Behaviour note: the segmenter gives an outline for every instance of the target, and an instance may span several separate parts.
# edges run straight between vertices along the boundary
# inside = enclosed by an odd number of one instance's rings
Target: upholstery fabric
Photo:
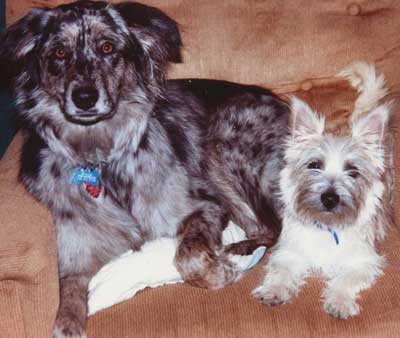
[[[266,86],[281,94],[296,94],[306,99],[312,106],[336,119],[345,116],[351,110],[355,92],[333,76],[355,59],[374,62],[385,74],[394,99],[400,96],[400,2],[393,0],[332,0],[328,1],[312,0],[145,0],[141,2],[162,8],[180,23],[184,42],[184,63],[171,67],[170,77],[191,77],[214,78]],[[290,338],[335,337],[365,338],[369,337],[396,338],[400,337],[400,231],[394,227],[380,248],[389,259],[385,274],[372,289],[363,293],[360,299],[363,313],[359,317],[346,321],[337,320],[324,314],[320,299],[322,280],[313,278],[292,304],[272,309],[265,308],[252,299],[250,292],[261,280],[264,271],[261,266],[252,271],[240,282],[223,290],[213,292],[194,288],[187,285],[175,285],[142,292],[134,298],[91,317],[88,323],[88,338],[100,338],[155,337],[200,338],[279,337]],[[17,181],[18,159],[21,148],[22,135],[17,135],[0,164],[0,338],[43,338],[50,337],[58,302],[57,262],[54,231],[49,213],[29,196]],[[7,0],[7,19],[9,24],[26,12],[29,7],[41,5],[52,6],[62,1],[27,0],[21,1]],[[398,125],[400,116],[395,112],[391,127],[396,139],[395,164],[397,169],[400,164]],[[399,170],[396,177],[395,208],[397,225],[400,220]]]

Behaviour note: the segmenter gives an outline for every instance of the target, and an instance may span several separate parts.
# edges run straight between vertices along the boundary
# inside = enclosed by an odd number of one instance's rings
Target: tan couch
[[[267,86],[282,94],[295,93],[305,98],[313,105],[335,117],[343,117],[351,109],[354,92],[332,76],[355,59],[374,61],[379,69],[385,73],[394,97],[400,94],[400,1],[380,0],[244,0],[141,0],[164,10],[181,24],[185,46],[184,55],[185,63],[171,69],[171,77],[198,77],[215,78]],[[384,275],[372,289],[363,293],[360,302],[364,311],[360,317],[346,321],[338,320],[323,314],[321,307],[320,294],[322,282],[314,278],[292,304],[268,310],[251,298],[250,292],[260,281],[263,273],[261,267],[256,268],[237,284],[220,291],[212,292],[191,287],[187,285],[169,286],[142,292],[133,299],[102,312],[88,320],[88,338],[161,337],[193,338],[256,337],[310,338],[315,337],[387,337],[400,338],[400,232],[394,227],[381,247],[389,262]],[[22,138],[18,134],[0,165],[0,338],[50,338],[58,303],[58,287],[54,230],[49,213],[29,196],[17,182],[18,160]],[[7,0],[7,18],[9,24],[22,15],[34,4],[55,5],[62,1],[23,1]],[[398,143],[399,112],[395,112],[392,128]],[[396,222],[400,221],[399,183],[396,192]],[[400,165],[400,148],[396,147],[396,166]]]

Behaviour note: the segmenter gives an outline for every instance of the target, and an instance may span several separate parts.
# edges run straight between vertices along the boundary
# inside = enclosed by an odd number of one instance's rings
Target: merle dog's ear
[[[182,42],[178,26],[176,22],[158,9],[137,3],[129,2],[125,2],[114,5],[114,7],[119,13],[135,36],[142,44],[143,48],[148,52],[161,61],[166,61],[178,63],[182,61],[181,56],[181,52]]]
[[[3,81],[6,77],[8,80],[13,77],[18,70],[18,67],[23,63],[23,59],[29,54],[34,51],[40,39],[40,37],[43,31],[43,28],[47,21],[46,9],[34,9],[24,17],[12,25],[6,30],[0,34],[0,70],[3,74],[2,75]]]

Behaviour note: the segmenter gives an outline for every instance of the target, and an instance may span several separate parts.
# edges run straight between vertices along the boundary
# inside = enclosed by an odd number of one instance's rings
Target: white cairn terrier
[[[276,248],[272,253],[266,268],[267,274],[262,284],[253,291],[254,296],[267,306],[274,306],[288,303],[299,291],[308,276],[318,274],[328,279],[323,293],[324,311],[338,318],[346,319],[361,312],[356,300],[360,291],[370,288],[383,271],[385,259],[375,251],[375,242],[382,239],[390,222],[391,181],[388,177],[391,171],[390,148],[387,136],[387,129],[391,104],[387,103],[378,106],[379,102],[387,93],[383,75],[377,76],[374,67],[358,61],[338,75],[345,78],[360,92],[346,132],[339,135],[331,133],[326,128],[324,118],[312,110],[307,104],[295,97],[291,99],[292,117],[292,131],[285,150],[285,166],[281,173],[280,180],[281,197],[284,203],[283,228]]]

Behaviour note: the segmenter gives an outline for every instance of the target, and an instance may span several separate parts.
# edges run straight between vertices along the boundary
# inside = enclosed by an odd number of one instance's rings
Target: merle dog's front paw
[[[87,338],[85,331],[78,319],[70,316],[65,316],[60,318],[57,318],[55,326],[53,333],[53,338]]]
[[[226,257],[222,256],[211,259],[204,259],[204,255],[203,257],[193,257],[184,264],[180,260],[180,265],[177,265],[179,271],[184,280],[193,286],[210,289],[219,289],[231,284],[237,280],[240,276],[240,270],[237,265],[229,261]]]
[[[190,284],[197,287],[212,289],[219,289],[232,283],[240,277],[240,268],[228,259],[228,257],[224,254],[217,255],[215,251],[210,249],[207,245],[203,245],[199,242],[192,246],[180,245],[175,256],[175,263],[178,270],[184,280]]]
[[[295,292],[283,284],[275,284],[266,286],[262,285],[255,289],[254,289],[252,293],[255,298],[266,306],[271,307],[277,306],[285,304],[290,303],[291,300]]]
[[[329,314],[337,318],[342,319],[347,319],[354,316],[358,315],[360,312],[360,308],[354,299],[346,295],[338,293],[334,293],[329,295],[325,300],[324,305],[324,311]]]

